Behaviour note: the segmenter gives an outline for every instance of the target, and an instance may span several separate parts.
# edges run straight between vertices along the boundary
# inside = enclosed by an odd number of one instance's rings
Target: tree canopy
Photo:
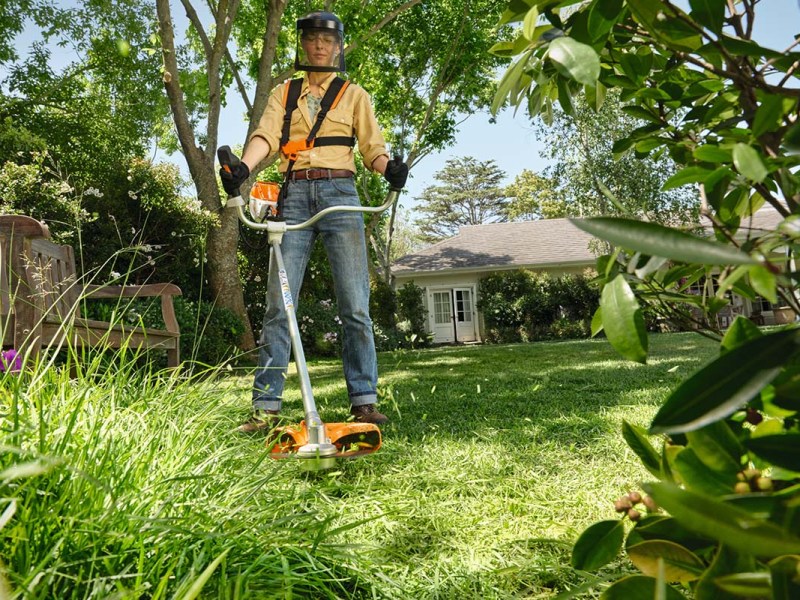
[[[445,168],[435,174],[435,178],[440,184],[427,187],[418,199],[417,211],[422,215],[416,222],[422,239],[427,242],[434,242],[457,234],[459,226],[470,225],[477,225],[507,220],[505,209],[508,202],[502,183],[506,174],[497,166],[493,160],[479,161],[472,157],[459,157],[447,161]]]

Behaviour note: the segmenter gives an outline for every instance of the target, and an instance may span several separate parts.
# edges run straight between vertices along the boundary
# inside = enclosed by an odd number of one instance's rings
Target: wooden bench
[[[74,348],[93,347],[144,349],[162,349],[166,351],[168,365],[175,368],[179,363],[179,328],[173,307],[173,297],[182,293],[174,284],[122,285],[93,285],[86,283],[77,275],[73,249],[68,245],[58,245],[52,241],[47,226],[32,218],[20,215],[0,215],[0,324],[3,347],[16,349],[21,355],[37,356],[43,348],[58,348],[66,344]],[[141,325],[87,319],[81,316],[81,305],[89,299],[132,299],[159,296],[165,329],[145,327]]]

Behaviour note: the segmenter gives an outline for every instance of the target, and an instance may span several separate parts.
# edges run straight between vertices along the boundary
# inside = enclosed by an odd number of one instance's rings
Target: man
[[[297,84],[296,108],[289,113],[285,103],[291,104],[289,83],[277,87],[273,92],[258,127],[250,137],[239,166],[230,172],[219,170],[223,186],[230,195],[248,178],[251,170],[268,156],[282,148],[280,169],[285,175],[285,189],[281,204],[282,216],[290,224],[302,222],[329,206],[360,204],[353,177],[355,170],[353,151],[354,135],[366,168],[382,173],[393,189],[401,189],[406,182],[408,167],[398,159],[390,160],[367,93],[357,85],[338,79],[335,72],[344,70],[343,23],[329,12],[314,12],[297,21],[298,38],[295,67],[306,72],[301,84]],[[281,245],[290,289],[297,298],[315,238],[321,237],[331,266],[343,333],[343,368],[354,420],[381,425],[389,420],[377,410],[377,360],[369,309],[369,273],[363,219],[360,213],[341,212],[326,216],[310,229],[285,232]],[[253,416],[238,429],[248,433],[272,429],[277,422],[290,352],[290,340],[275,260],[270,258],[267,305],[259,341],[259,365],[256,371],[253,394]],[[326,95],[333,86],[339,100],[326,114],[322,108]],[[310,149],[306,142],[322,109],[324,115]]]

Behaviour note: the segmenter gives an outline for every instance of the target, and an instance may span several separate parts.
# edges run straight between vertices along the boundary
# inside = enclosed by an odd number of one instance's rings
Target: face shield
[[[345,30],[342,23],[333,13],[323,12],[314,12],[302,18],[297,21],[297,39],[295,65],[296,70],[320,72],[328,72],[345,71],[343,34]]]

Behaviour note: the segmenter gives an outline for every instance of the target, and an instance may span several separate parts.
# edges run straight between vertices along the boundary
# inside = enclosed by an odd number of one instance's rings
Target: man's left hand
[[[384,173],[384,178],[389,182],[391,190],[401,190],[404,186],[407,180],[409,170],[407,165],[401,158],[397,156],[387,163]]]

